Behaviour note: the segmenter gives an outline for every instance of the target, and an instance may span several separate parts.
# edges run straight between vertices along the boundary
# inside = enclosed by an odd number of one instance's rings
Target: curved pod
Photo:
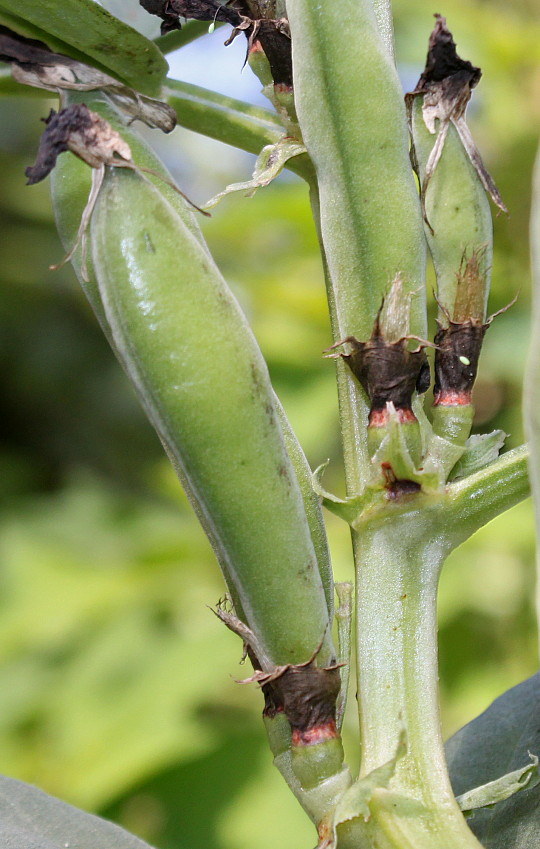
[[[272,661],[277,664],[304,662],[323,641],[317,663],[328,664],[334,655],[328,628],[328,610],[300,490],[285,447],[265,363],[239,307],[208,254],[158,189],[136,173],[109,168],[91,220],[92,260],[107,321],[118,356],[136,388],[147,413],[202,514],[204,524],[238,596],[248,624]]]

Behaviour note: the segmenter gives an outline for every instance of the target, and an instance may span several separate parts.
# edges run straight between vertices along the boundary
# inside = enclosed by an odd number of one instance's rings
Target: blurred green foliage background
[[[224,589],[209,548],[153,434],[107,346],[69,268],[53,274],[46,269],[63,255],[51,217],[47,184],[25,189],[24,167],[33,161],[47,101],[30,98],[0,101],[0,211],[1,241],[0,358],[3,388],[0,397],[0,772],[37,784],[62,799],[113,818],[162,849],[253,849],[310,847],[314,841],[312,829],[272,766],[259,717],[260,695],[253,689],[236,685],[241,647],[208,610]],[[469,110],[472,130],[510,210],[510,218],[497,217],[491,310],[499,310],[519,292],[518,304],[495,322],[487,337],[476,392],[477,430],[505,429],[509,448],[522,442],[521,391],[529,324],[528,214],[540,105],[540,10],[535,0],[447,0],[444,7],[431,8],[422,0],[398,0],[395,4],[397,53],[404,84],[412,88],[423,66],[433,12],[445,13],[462,56],[481,66],[485,74]],[[332,458],[324,484],[340,492],[342,485],[333,367],[320,353],[331,342],[321,272],[305,186],[291,178],[280,180],[251,199],[228,198],[203,225],[212,251],[252,322],[280,396],[313,466]],[[536,671],[534,537],[530,503],[522,504],[488,526],[452,556],[443,574],[440,604],[440,656],[444,730],[448,735],[487,706],[499,693]],[[252,160],[179,129],[167,140],[154,138],[183,187],[199,201],[233,180],[246,178]],[[327,516],[337,579],[351,578],[351,560],[346,526]],[[351,763],[357,763],[353,691],[346,723],[346,742]]]

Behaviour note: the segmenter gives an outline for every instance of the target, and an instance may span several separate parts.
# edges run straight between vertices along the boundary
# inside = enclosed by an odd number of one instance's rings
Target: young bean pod
[[[104,309],[118,355],[138,392],[145,409],[182,475],[188,482],[227,559],[227,571],[238,594],[248,623],[273,664],[303,663],[321,642],[320,663],[329,664],[334,655],[328,628],[328,611],[299,488],[285,449],[266,368],[245,320],[209,256],[158,190],[139,175],[109,168],[92,217],[91,230],[92,259]]]
[[[369,338],[376,313],[393,280],[400,274],[405,292],[417,292],[411,306],[410,333],[426,338],[425,302],[423,294],[425,274],[425,245],[418,197],[409,160],[406,118],[399,80],[392,59],[382,38],[371,0],[343,0],[339,3],[312,3],[307,0],[289,0],[287,7],[292,35],[295,102],[305,144],[315,166],[320,194],[320,223],[329,271],[335,294],[339,339],[354,335],[359,339]]]
[[[214,265],[196,225],[181,199],[165,185],[124,169],[109,168],[98,199],[91,225],[92,256],[83,279],[79,247],[73,259],[83,286],[114,349],[135,384],[144,405],[214,547],[239,617],[250,626],[267,660],[277,665],[312,660],[307,680],[330,680],[328,719],[309,712],[299,722],[309,728],[306,739],[292,740],[286,705],[267,726],[271,747],[275,751],[274,729],[285,721],[285,746],[280,736],[278,766],[316,823],[329,811],[334,792],[349,780],[339,736],[332,723],[338,670],[316,669],[335,660],[330,631],[333,608],[333,582],[320,504],[312,489],[310,467],[270,386],[262,357],[236,303]],[[64,157],[53,186],[57,217],[70,247],[88,187],[87,169],[73,157]],[[128,140],[135,159],[143,151],[145,167],[156,167],[131,130]],[[287,698],[293,715],[295,672],[289,670]],[[98,102],[99,109],[125,134],[107,103]],[[323,728],[322,739],[311,731],[318,721]],[[312,697],[316,703],[323,686]]]
[[[435,270],[437,286],[437,297],[441,307],[440,318],[444,320],[444,309],[453,317],[458,285],[459,270],[475,253],[479,259],[482,285],[477,293],[479,318],[485,319],[492,259],[492,221],[488,197],[465,151],[454,126],[449,125],[441,156],[426,188],[424,202],[427,221],[425,231]],[[427,163],[435,142],[435,136],[431,134],[425,124],[422,111],[422,97],[416,97],[412,107],[412,136],[420,183],[424,181]]]
[[[500,209],[505,210],[502,200],[477,151],[465,121],[465,109],[481,75],[480,69],[458,56],[455,43],[443,17],[436,14],[436,23],[430,38],[426,67],[414,91],[407,97],[414,162],[421,188],[426,234],[436,274],[439,312],[436,342],[433,429],[435,435],[458,447],[464,446],[469,435],[474,412],[471,399],[483,337],[489,324],[486,319],[492,260],[492,222],[487,191]]]
[[[299,487],[285,447],[264,361],[237,305],[210,258],[157,189],[137,174],[109,168],[92,217],[91,230],[92,258],[104,311],[118,356],[131,379],[150,418],[205,519],[247,623],[267,659],[276,666],[284,665],[274,684],[284,712],[292,726],[290,769],[298,782],[312,790],[344,771],[341,743],[333,719],[339,681],[339,670],[318,668],[334,663],[328,608]],[[319,821],[329,809],[314,817]]]
[[[203,250],[208,253],[208,249],[193,211],[166,181],[173,181],[170,174],[144,140],[111,103],[106,94],[99,92],[85,93],[84,101],[90,109],[102,116],[129,143],[135,163],[154,172],[163,178],[147,176],[180,217],[190,232],[199,242]],[[311,471],[301,447],[278,400],[274,398],[287,450],[299,484],[327,602],[330,621],[333,615],[333,579],[329,552],[321,506],[311,484]],[[90,190],[90,168],[74,156],[60,156],[51,175],[51,190],[56,224],[65,249],[70,250],[74,243],[78,227]],[[83,270],[82,250],[80,246],[75,252],[71,260],[80,283],[108,339],[112,344],[112,338],[101,300],[90,255],[85,258]],[[64,97],[66,105],[80,102],[84,97],[77,93],[65,92]],[[240,616],[238,597],[234,594],[234,586],[228,580],[229,590],[234,597],[235,607]],[[220,558],[221,566],[225,569],[224,560]]]

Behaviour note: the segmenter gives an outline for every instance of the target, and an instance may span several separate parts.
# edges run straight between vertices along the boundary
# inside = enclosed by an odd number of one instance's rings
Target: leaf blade
[[[540,705],[540,672],[498,697],[479,717],[478,717],[455,734],[445,745],[450,775],[455,793],[460,796],[467,791],[495,780],[506,774],[523,767],[529,761],[529,752],[534,755],[540,754],[540,727],[538,720]],[[470,821],[471,829],[487,849],[526,849],[537,844],[540,831],[540,785],[523,790],[491,808],[478,811]]]
[[[168,68],[166,61],[156,45],[134,29],[113,16],[105,9],[92,0],[64,0],[60,6],[55,0],[29,0],[24,6],[24,15],[15,13],[8,0],[0,0],[0,22],[24,36],[43,40],[51,49],[105,70],[146,95],[155,96],[159,93]]]
[[[0,845],[10,849],[55,849],[59,846],[75,846],[79,849],[150,849],[149,845],[112,823],[78,809],[47,794],[35,787],[5,776],[0,776]]]

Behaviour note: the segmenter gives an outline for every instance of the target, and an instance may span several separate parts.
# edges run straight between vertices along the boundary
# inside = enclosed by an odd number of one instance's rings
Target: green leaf
[[[537,673],[501,696],[482,714],[454,735],[448,742],[446,748],[449,770],[455,794],[460,796],[476,788],[477,799],[493,791],[506,792],[521,781],[516,773],[521,772],[531,757],[540,755],[540,674]],[[537,845],[540,832],[540,789],[530,771],[533,765],[528,764],[530,786],[498,803],[493,808],[478,810],[470,821],[471,828],[486,849],[529,849]],[[499,786],[490,790],[481,786],[495,781]]]
[[[500,430],[496,430],[489,434],[474,435],[469,438],[465,445],[465,451],[452,470],[450,480],[462,478],[483,468],[493,462],[497,459],[506,439],[506,434]]]
[[[152,96],[159,94],[168,66],[157,46],[135,30],[116,18],[92,0],[62,0],[62,4],[54,0],[31,0],[17,7],[18,14],[13,14],[13,4],[8,0],[0,0],[0,24],[4,25],[23,36],[42,40],[54,51],[71,57],[104,70],[145,94]]]
[[[37,788],[11,778],[0,776],[0,845],[8,849],[56,849],[56,847],[73,847],[77,849],[151,849],[146,843],[115,825],[94,815],[89,814],[46,794]]]

